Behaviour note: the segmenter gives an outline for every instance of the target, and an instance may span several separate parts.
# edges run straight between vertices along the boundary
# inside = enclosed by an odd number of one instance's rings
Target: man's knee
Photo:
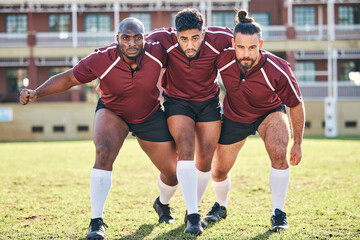
[[[97,145],[96,146],[96,161],[95,166],[98,168],[105,169],[112,168],[112,163],[113,163],[115,159],[117,154],[113,148],[108,144],[99,144]]]
[[[269,151],[268,150],[269,154],[272,164],[272,166],[277,169],[284,169],[288,167],[287,158],[287,152],[288,148],[287,144],[283,143],[275,143],[268,147]]]

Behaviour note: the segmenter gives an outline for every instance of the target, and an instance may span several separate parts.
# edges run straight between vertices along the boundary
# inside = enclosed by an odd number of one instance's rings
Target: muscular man
[[[288,63],[268,52],[261,49],[263,42],[261,38],[261,28],[253,19],[248,17],[246,10],[240,10],[237,15],[238,21],[234,31],[233,48],[227,50],[220,54],[216,64],[220,72],[226,91],[224,103],[222,128],[219,143],[214,155],[212,170],[212,179],[217,201],[204,219],[208,221],[217,221],[227,216],[226,209],[230,187],[230,180],[228,174],[234,164],[240,150],[243,146],[248,136],[258,132],[265,144],[271,163],[271,168],[269,181],[271,190],[273,210],[271,216],[272,230],[287,229],[288,225],[285,212],[283,210],[290,174],[287,158],[290,135],[289,122],[286,113],[285,105],[289,107],[294,142],[290,150],[290,164],[294,166],[299,164],[302,157],[301,145],[304,127],[304,108],[300,90]]]
[[[164,89],[164,105],[169,129],[175,141],[178,154],[177,177],[187,210],[185,221],[187,225],[185,232],[196,234],[201,234],[206,222],[202,222],[198,210],[199,203],[211,176],[211,162],[220,134],[221,127],[220,116],[220,107],[218,95],[219,88],[216,82],[217,71],[214,64],[217,56],[224,49],[231,46],[232,31],[226,28],[212,27],[203,29],[203,17],[197,9],[185,9],[177,13],[175,19],[176,29],[171,28],[155,30],[147,36],[147,40],[160,41],[168,54],[168,64],[162,80],[162,85]],[[196,147],[196,167],[194,160],[195,154]]]
[[[159,223],[173,221],[169,208],[168,204],[177,187],[176,169],[177,159],[175,145],[168,130],[164,113],[160,108],[160,104],[158,98],[160,93],[157,87],[157,83],[161,69],[166,61],[166,53],[160,44],[149,44],[144,42],[144,26],[140,21],[134,18],[127,18],[120,23],[116,43],[96,51],[80,61],[73,69],[52,77],[35,90],[25,89],[21,91],[20,101],[23,105],[34,102],[38,98],[53,94],[62,92],[76,85],[87,83],[96,79],[100,79],[101,96],[96,109],[94,124],[93,139],[96,149],[96,160],[90,175],[91,217],[87,239],[103,239],[105,234],[104,229],[107,225],[103,221],[103,208],[111,186],[112,166],[126,137],[130,130],[136,137],[141,147],[161,173],[158,182],[160,190],[160,199],[164,205],[160,206]],[[153,206],[159,208],[155,202]]]

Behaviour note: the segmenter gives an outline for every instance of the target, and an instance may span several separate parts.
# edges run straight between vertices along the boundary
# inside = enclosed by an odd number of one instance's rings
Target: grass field
[[[262,141],[256,137],[248,139],[231,173],[232,185],[228,208],[228,218],[222,222],[209,226],[198,239],[360,239],[360,138],[350,139],[304,139],[303,148],[303,160],[299,166],[291,168],[291,176],[285,208],[290,228],[287,232],[273,233],[268,231],[270,224],[271,199],[268,181],[270,166]],[[0,193],[0,239],[85,239],[90,218],[89,176],[94,160],[95,151],[92,141],[71,141],[69,142],[46,142],[0,143],[1,184]],[[184,233],[185,226],[183,220],[185,208],[179,188],[171,202],[176,220],[175,225],[157,225],[157,214],[152,209],[153,202],[158,195],[157,182],[158,172],[139,147],[135,139],[129,138],[125,143],[115,163],[111,190],[104,211],[104,221],[110,226],[106,231],[107,239],[197,239],[195,237]],[[201,212],[204,216],[216,199],[210,182],[200,206]]]

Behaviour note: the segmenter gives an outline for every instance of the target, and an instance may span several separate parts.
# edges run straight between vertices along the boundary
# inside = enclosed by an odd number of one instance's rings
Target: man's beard
[[[241,68],[245,71],[247,71],[252,68],[255,62],[255,60],[248,58],[241,58],[243,59],[239,59],[238,61]],[[244,60],[249,60],[252,62],[248,65],[246,65],[240,64],[242,63],[240,62]]]
[[[135,56],[131,56],[127,55],[125,51],[121,50],[122,53],[127,59],[132,60],[136,60],[137,58],[140,54],[140,52],[136,55]],[[138,48],[135,49],[138,50]]]
[[[198,56],[200,52],[201,51],[197,51],[195,55],[192,57],[188,57],[185,52],[185,50],[184,52],[181,48],[181,50],[183,53],[186,59],[190,61],[198,58]]]

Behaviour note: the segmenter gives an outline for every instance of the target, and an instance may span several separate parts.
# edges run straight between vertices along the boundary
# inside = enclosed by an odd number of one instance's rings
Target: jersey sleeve
[[[302,100],[301,92],[296,79],[290,67],[290,64],[286,63],[287,64],[284,64],[282,69],[283,73],[280,78],[277,84],[276,91],[276,92],[281,100],[286,106],[290,107],[294,107],[298,105]]]
[[[175,35],[176,31],[175,29],[171,28],[159,28],[161,29],[156,29],[145,36],[146,41],[151,42],[160,42],[160,43],[165,49],[166,50],[173,46],[173,45],[177,43]]]
[[[87,83],[92,81],[98,77],[93,73],[92,68],[97,66],[92,66],[95,59],[97,55],[95,54],[90,54],[90,55],[80,61],[73,69],[73,73],[75,77],[79,82],[83,83]]]

